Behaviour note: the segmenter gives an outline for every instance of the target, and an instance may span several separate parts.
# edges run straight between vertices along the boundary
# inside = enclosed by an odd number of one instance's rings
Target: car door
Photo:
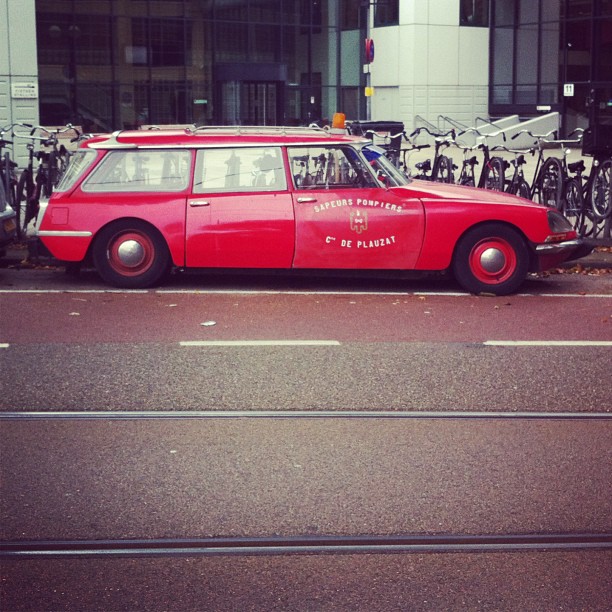
[[[291,147],[288,152],[295,189],[293,193],[296,224],[296,245],[294,268],[376,269],[410,269],[414,267],[421,248],[424,231],[424,215],[421,201],[402,188],[385,188],[380,186],[365,162],[353,147],[343,145],[324,147]]]
[[[293,260],[295,233],[294,215],[291,195],[288,190],[282,151],[277,147],[202,148],[197,153],[193,191],[187,201],[186,244],[186,266],[191,267],[278,268],[290,268]]]

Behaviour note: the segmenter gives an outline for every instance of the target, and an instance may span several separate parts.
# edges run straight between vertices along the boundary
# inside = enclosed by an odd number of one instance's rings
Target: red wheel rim
[[[124,276],[137,276],[144,273],[153,265],[155,253],[155,247],[149,236],[143,233],[136,231],[128,231],[114,236],[109,243],[107,251],[108,262],[114,271]]]
[[[503,283],[512,277],[517,268],[518,261],[516,253],[512,246],[506,241],[500,238],[487,238],[477,243],[472,249],[469,256],[469,263],[471,271],[478,281],[488,284],[494,285]]]

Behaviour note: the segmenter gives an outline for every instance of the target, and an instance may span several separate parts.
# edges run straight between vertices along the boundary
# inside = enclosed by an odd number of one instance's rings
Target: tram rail
[[[297,536],[164,539],[134,539],[70,540],[7,541],[0,543],[0,558],[70,557],[181,556],[227,555],[343,554],[445,553],[458,552],[503,552],[537,550],[612,549],[612,533],[559,533],[553,534],[440,535],[312,536]]]

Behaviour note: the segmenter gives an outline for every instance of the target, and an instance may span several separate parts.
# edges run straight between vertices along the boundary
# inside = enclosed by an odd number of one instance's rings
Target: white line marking
[[[131,290],[127,289],[0,289],[0,294],[118,294],[203,295],[293,295],[308,296],[312,295],[335,296],[407,296],[456,297],[481,297],[489,300],[493,296],[476,296],[469,293],[459,292],[419,292],[397,291],[338,291],[296,290],[245,290],[237,289],[231,290],[171,289],[157,290],[135,289]],[[521,293],[514,296],[515,297],[566,298],[587,298],[612,299],[612,294],[542,294]]]
[[[267,419],[301,418],[306,419],[467,419],[595,419],[612,420],[612,412],[526,412],[443,411],[367,411],[319,410],[315,411],[301,410],[238,410],[234,411],[220,410],[197,410],[193,411],[183,410],[171,411],[165,410],[153,411],[149,410],[137,411],[30,411],[18,412],[12,411],[0,412],[0,420],[41,419],[207,419],[262,418]]]
[[[9,348],[9,343],[0,343],[0,348],[4,349],[5,348]]]
[[[608,294],[561,294],[563,293],[555,294],[547,293],[539,294],[523,293],[515,294],[519,297],[536,297],[569,298],[612,298],[612,295]]]
[[[333,340],[250,340],[252,341],[244,340],[231,341],[227,340],[221,340],[219,341],[181,341],[179,346],[192,347],[231,346],[340,346],[340,342]]]
[[[522,341],[489,340],[482,343],[485,345],[490,346],[612,346],[612,341],[592,341],[570,340],[564,340],[554,341],[555,340],[534,341],[526,340]]]
[[[403,296],[417,295],[418,294],[407,292],[391,292],[369,291],[332,291],[300,290],[203,290],[178,290],[159,290],[155,292],[158,294],[177,294],[214,295],[303,295],[307,296],[312,295],[337,296],[352,296],[356,295],[363,296],[376,296],[380,295]],[[469,294],[460,294],[464,296]]]
[[[150,292],[145,289],[124,290],[120,289],[64,289],[13,289],[0,289],[0,294],[10,294],[14,293],[19,294],[105,294],[109,293],[116,294],[146,294]]]

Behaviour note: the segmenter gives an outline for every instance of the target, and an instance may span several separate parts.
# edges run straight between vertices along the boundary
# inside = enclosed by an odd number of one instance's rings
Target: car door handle
[[[210,201],[204,200],[192,200],[188,203],[191,207],[208,206],[210,205]]]
[[[316,202],[317,200],[316,198],[312,197],[298,197],[297,202],[300,203],[307,203]]]

